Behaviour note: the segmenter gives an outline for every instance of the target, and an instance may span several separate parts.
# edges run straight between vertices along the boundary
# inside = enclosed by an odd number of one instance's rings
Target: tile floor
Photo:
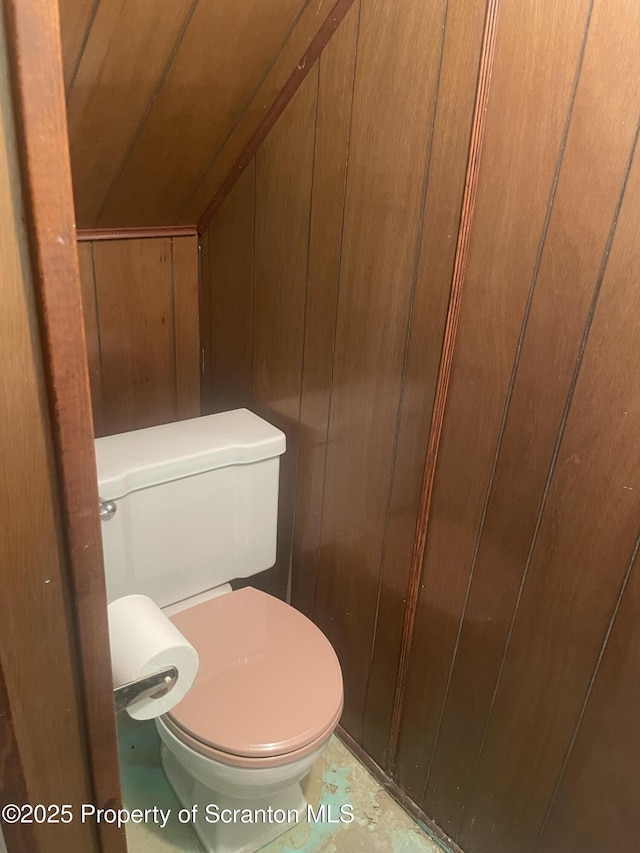
[[[354,820],[351,824],[301,823],[263,848],[263,853],[330,853],[441,853],[444,849],[391,798],[337,738],[333,737],[323,757],[316,765],[303,784],[308,801],[313,805],[326,804],[335,816],[343,804],[350,803],[353,808]],[[180,851],[200,853],[201,848],[189,824],[179,824],[176,816],[180,806],[168,784],[160,765],[159,740],[153,722],[136,722],[123,713],[119,720],[119,740],[124,804],[127,809],[156,807],[172,812],[164,830],[157,823],[127,824],[127,836],[130,853],[173,853]]]

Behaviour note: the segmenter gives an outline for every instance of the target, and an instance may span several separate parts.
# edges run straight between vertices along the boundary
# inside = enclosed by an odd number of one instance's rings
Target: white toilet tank
[[[133,593],[148,595],[162,608],[226,583],[232,579],[254,575],[272,566],[275,562],[279,471],[279,457],[285,450],[285,434],[246,409],[241,409],[97,439],[95,443],[100,499],[116,503],[116,514],[101,523],[108,601]]]

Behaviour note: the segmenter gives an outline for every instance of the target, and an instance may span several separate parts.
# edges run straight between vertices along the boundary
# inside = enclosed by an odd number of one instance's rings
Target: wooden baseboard
[[[338,726],[335,733],[343,743],[366,768],[382,786],[389,795],[414,819],[423,825],[429,835],[451,853],[465,853],[458,845],[442,831],[440,827],[422,811],[399,786],[364,750],[342,727]]]
[[[77,242],[136,239],[159,238],[197,236],[197,226],[169,226],[147,227],[88,229],[77,229]]]

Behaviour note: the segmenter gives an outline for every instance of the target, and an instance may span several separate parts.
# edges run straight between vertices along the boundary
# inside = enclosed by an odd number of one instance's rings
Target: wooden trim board
[[[58,553],[63,573],[60,582],[66,606],[45,611],[52,624],[71,632],[69,647],[56,649],[61,668],[68,667],[77,682],[75,700],[81,713],[77,747],[87,766],[86,786],[95,805],[105,808],[121,802],[108,637],[106,601],[91,412],[68,145],[61,56],[58,5],[47,0],[6,0],[4,6],[24,209],[25,227],[33,282],[32,307],[39,320],[38,358],[42,361],[43,375],[39,377],[50,412],[39,419],[43,430],[50,438],[49,454],[53,510],[58,522]],[[102,823],[96,830],[101,850],[111,853],[127,850],[123,830]],[[30,683],[27,673],[22,704],[39,706],[45,684]],[[29,612],[15,615],[14,631],[22,633],[33,630],[33,616]],[[51,752],[50,761],[69,762],[68,773],[80,776],[80,768],[69,759]],[[16,728],[25,726],[22,709],[18,720],[12,707]],[[29,784],[38,784],[36,764]],[[21,525],[29,521],[21,516]]]
[[[149,239],[173,237],[198,236],[197,226],[193,226],[162,226],[147,228],[142,227],[128,228],[82,229],[77,229],[76,233],[78,242],[92,242],[114,240],[139,239]]]

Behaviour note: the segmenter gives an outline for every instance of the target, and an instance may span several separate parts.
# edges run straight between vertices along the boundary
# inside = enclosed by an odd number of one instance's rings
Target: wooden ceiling
[[[285,85],[306,50],[331,13],[336,0],[139,0],[59,0],[71,157],[78,228],[111,228],[192,225],[197,221]]]

